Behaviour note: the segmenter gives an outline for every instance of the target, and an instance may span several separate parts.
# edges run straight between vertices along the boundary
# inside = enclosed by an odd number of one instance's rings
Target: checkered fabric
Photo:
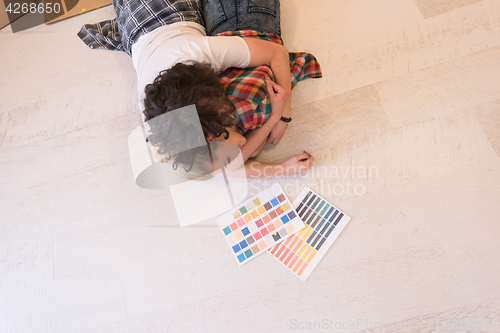
[[[85,24],[77,34],[82,41],[92,49],[100,49],[120,51],[124,51],[131,55],[132,44],[141,36],[159,27],[173,23],[183,21],[190,21],[204,25],[201,10],[201,5],[200,0],[113,0],[113,4],[116,14],[116,18],[112,20],[108,20],[93,24]]]
[[[155,16],[165,17],[163,22],[173,19],[172,23],[177,21],[198,19],[199,12],[189,11],[189,8],[194,8],[194,3],[198,4],[199,0],[194,1],[182,0],[175,2],[175,6],[179,6],[180,1],[187,3],[182,12],[173,10],[169,6],[175,0],[164,0],[160,2],[165,8],[156,15],[150,14],[158,3],[145,2],[133,0],[137,5],[131,6],[131,0],[126,0],[128,5],[124,6],[117,3],[117,14],[135,9],[134,15],[127,19],[125,13],[116,17],[125,17],[126,19],[118,19],[122,26],[129,26],[126,30],[132,32],[122,37],[119,31],[123,31],[116,19],[105,21],[91,25],[84,25],[78,35],[90,48],[124,51],[131,55],[131,44],[133,40],[159,26],[163,25]],[[269,66],[260,66],[255,68],[240,69],[230,68],[219,74],[220,80],[224,86],[229,98],[235,106],[236,110],[234,116],[242,133],[255,129],[263,125],[267,119],[271,111],[270,101],[267,97],[267,90],[264,77],[269,76],[274,80],[274,76]],[[319,63],[313,55],[305,52],[289,53],[292,82],[292,89],[299,81],[309,78],[321,78],[322,76]],[[284,43],[279,35],[262,33],[250,30],[219,33],[218,36],[231,36],[254,37],[282,44]],[[124,0],[113,0],[118,2]]]
[[[264,78],[269,77],[274,80],[274,75],[268,66],[258,66],[260,67],[242,69],[234,68],[230,68],[219,74],[221,84],[223,84],[229,99],[234,104],[235,108],[234,116],[242,133],[255,129],[263,125],[269,116],[271,111],[270,101],[267,97],[267,90]],[[315,57],[311,54],[303,52],[296,52],[294,53],[289,53],[292,83],[292,89],[299,81],[309,78],[322,78],[320,66]],[[249,30],[240,31],[226,32],[217,35],[220,36],[230,36],[253,37],[283,44],[281,37],[274,34],[267,34]]]

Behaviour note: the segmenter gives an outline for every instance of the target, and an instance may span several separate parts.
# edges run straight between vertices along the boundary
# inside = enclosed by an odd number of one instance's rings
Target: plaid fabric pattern
[[[125,51],[123,45],[116,21],[116,19],[103,21],[95,24],[85,24],[77,34],[80,39],[88,46],[93,49],[102,49],[120,51]]]
[[[162,26],[181,21],[191,21],[203,25],[200,0],[113,0],[113,4],[116,14],[116,18],[112,20],[108,20],[93,24],[85,24],[77,34],[82,41],[92,49],[100,49],[120,51],[124,51],[131,55],[132,44],[141,36]]]
[[[235,108],[234,116],[239,128],[244,132],[257,128],[263,125],[271,112],[270,101],[267,97],[267,89],[265,81],[265,77],[270,77],[274,80],[274,75],[268,66],[259,66],[259,67],[248,69],[236,69],[238,68],[229,69],[220,74],[220,80],[224,87],[228,98],[233,104]]]
[[[252,30],[240,30],[238,31],[231,31],[223,32],[216,35],[219,36],[230,36],[249,37],[253,37],[270,41],[278,43],[282,45],[283,45],[283,43],[282,39],[279,35],[275,34],[265,33],[259,32]]]
[[[219,74],[220,81],[224,86],[229,100],[234,104],[235,108],[234,116],[242,133],[258,128],[263,125],[269,116],[271,111],[270,101],[267,97],[267,90],[264,78],[269,77],[274,80],[274,75],[268,66],[259,66],[254,68],[239,69],[237,68],[230,68]],[[303,52],[289,53],[292,84],[292,89],[299,81],[309,78],[322,78],[320,65],[315,57],[311,54]],[[226,32],[217,35],[220,36],[230,36],[253,37],[283,44],[281,37],[274,34],[267,34],[249,30]]]

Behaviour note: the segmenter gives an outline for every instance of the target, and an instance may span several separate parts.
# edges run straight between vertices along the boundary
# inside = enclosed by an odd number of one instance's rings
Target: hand
[[[285,167],[287,172],[285,174],[290,175],[301,173],[305,173],[309,170],[312,165],[314,161],[314,157],[310,154],[305,151],[303,153],[295,155],[283,163],[283,167]]]
[[[286,106],[290,93],[290,92],[271,80],[269,77],[265,77],[266,85],[269,97],[271,104],[271,110],[272,112],[270,117],[280,119]]]
[[[267,141],[268,144],[277,144],[281,139],[287,127],[287,123],[286,123],[282,121],[278,121],[278,122],[272,130]]]

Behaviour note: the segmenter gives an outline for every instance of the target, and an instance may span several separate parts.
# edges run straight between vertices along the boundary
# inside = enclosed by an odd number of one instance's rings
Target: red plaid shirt
[[[274,75],[268,66],[264,65],[259,67],[242,69],[236,68],[229,68],[225,71],[219,74],[220,81],[224,86],[228,97],[236,108],[234,116],[242,132],[246,132],[262,126],[267,119],[271,111],[270,101],[267,97],[267,90],[265,82],[265,77],[270,76],[274,81]],[[311,54],[303,52],[289,53],[292,84],[292,89],[299,81],[309,78],[322,78],[320,66],[315,57]],[[226,32],[218,34],[218,36],[230,36],[253,37],[271,41],[281,44],[283,44],[281,37],[277,35],[260,33],[250,30]]]

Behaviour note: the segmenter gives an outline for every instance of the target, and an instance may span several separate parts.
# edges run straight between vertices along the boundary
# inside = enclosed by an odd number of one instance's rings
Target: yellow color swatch
[[[309,246],[305,253],[303,254],[302,258],[305,260],[310,252],[311,252],[312,249],[313,248]]]
[[[313,230],[312,228],[308,226],[306,231],[303,236],[304,237],[300,237],[305,240],[306,240],[309,235],[312,231]]]
[[[313,251],[307,260],[307,263],[311,263],[309,262],[313,259],[317,252],[318,251],[314,250]]]
[[[298,232],[297,236],[301,238],[302,238],[302,236],[304,233],[309,227],[306,225],[307,226],[303,228]]]
[[[302,246],[297,254],[299,256],[301,256],[304,251],[308,246],[309,248],[309,245],[308,244],[304,242]]]

